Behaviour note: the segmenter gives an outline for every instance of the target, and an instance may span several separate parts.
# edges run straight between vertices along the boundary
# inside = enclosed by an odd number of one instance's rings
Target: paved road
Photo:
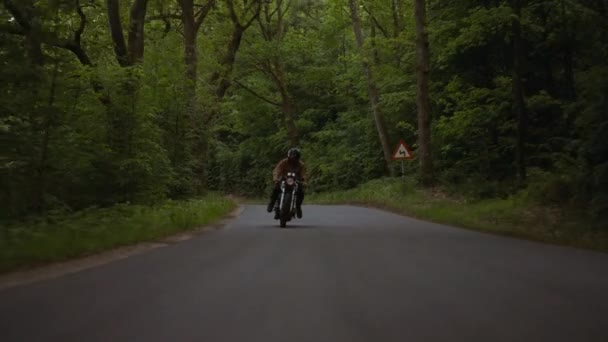
[[[475,341],[533,341],[608,341],[608,255],[488,235],[422,222],[375,210],[344,206],[328,207],[306,207],[305,218],[286,231],[279,229],[261,206],[250,206],[224,229],[173,245],[63,277],[0,291],[0,341],[99,341],[306,342]]]

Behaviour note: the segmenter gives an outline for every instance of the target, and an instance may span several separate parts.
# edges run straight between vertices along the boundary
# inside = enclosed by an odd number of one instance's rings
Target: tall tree
[[[196,92],[198,80],[198,42],[197,40],[201,27],[215,3],[215,0],[208,0],[200,4],[195,4],[195,0],[178,0],[181,10],[181,18],[183,26],[184,46],[184,54],[186,69],[186,79],[185,90],[188,101],[188,105],[187,112],[189,117],[190,125],[188,136],[190,153],[193,159],[191,167],[192,171],[196,174],[195,192],[200,193],[204,191],[207,186],[207,170],[206,166],[208,158],[208,144],[206,132],[207,128],[203,127],[204,123],[203,116],[203,110],[197,108],[197,94]]]
[[[511,5],[514,15],[512,21],[512,52],[513,57],[512,78],[512,108],[514,116],[517,118],[517,130],[516,161],[518,178],[521,184],[526,181],[526,154],[525,149],[527,134],[527,115],[525,106],[523,84],[523,62],[525,55],[521,34],[521,0],[511,0]]]
[[[245,31],[250,27],[260,14],[262,0],[246,1],[241,15],[236,7],[234,0],[226,0],[232,24],[232,30],[228,44],[224,53],[220,58],[220,69],[213,72],[210,78],[210,83],[215,85],[214,95],[218,101],[222,100],[230,86],[230,78],[239,48]]]
[[[122,67],[131,66],[142,61],[144,53],[144,28],[145,18],[148,0],[135,0],[130,8],[128,38],[128,46],[125,41],[120,12],[120,0],[106,0],[109,25],[115,53],[118,62]]]
[[[431,113],[429,97],[429,85],[430,57],[426,18],[426,0],[415,0],[416,44],[417,65],[416,69],[417,79],[417,94],[416,98],[418,111],[418,150],[420,165],[420,176],[423,185],[428,186],[433,183],[433,169],[431,151]]]
[[[198,70],[197,41],[198,34],[203,23],[215,3],[215,0],[208,0],[203,3],[195,6],[195,0],[177,0],[181,9],[181,18],[183,26],[185,60],[186,68],[186,77],[190,83],[191,99],[195,101],[195,90],[197,85]],[[195,106],[195,102],[191,103],[191,111]]]
[[[296,124],[296,116],[297,110],[295,101],[289,88],[289,80],[287,76],[285,64],[277,50],[257,68],[267,75],[274,84],[280,94],[281,100],[280,106],[284,115],[284,122],[288,133],[290,144],[297,147],[300,143],[300,133]],[[263,13],[257,17],[260,27],[263,39],[270,45],[275,43],[280,44],[285,38],[289,28],[286,17],[292,4],[291,1],[277,0],[274,7],[268,2],[263,5]]]
[[[48,31],[44,27],[40,27],[34,22],[39,19],[34,17],[25,10],[22,2],[18,5],[12,0],[3,0],[4,6],[15,20],[17,25],[9,24],[0,25],[0,31],[16,35],[24,36],[29,47],[32,58],[41,63],[43,57],[40,44],[45,44],[54,47],[65,49],[71,51],[83,65],[91,66],[92,62],[87,53],[82,46],[81,39],[87,24],[87,19],[84,13],[80,0],[75,0],[75,7],[80,20],[76,30],[75,29],[71,38],[64,38],[60,36],[55,32]]]
[[[369,61],[370,57],[364,46],[364,39],[361,27],[361,21],[358,12],[358,5],[356,0],[349,0],[350,13],[352,21],[353,29],[355,36],[357,45],[361,56],[362,64],[365,74],[370,102],[372,111],[378,134],[382,147],[387,170],[394,174],[393,168],[390,165],[392,158],[391,148],[389,142],[388,135],[380,102],[380,95],[373,76],[372,68]]]

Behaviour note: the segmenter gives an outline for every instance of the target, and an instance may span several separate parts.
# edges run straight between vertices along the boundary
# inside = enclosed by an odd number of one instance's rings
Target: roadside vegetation
[[[561,206],[540,205],[530,191],[523,191],[505,198],[477,199],[467,199],[438,188],[426,189],[416,187],[414,182],[388,178],[371,181],[351,190],[327,193],[315,194],[308,199],[308,203],[327,204],[350,204],[377,207],[421,219],[486,232],[559,244],[592,249],[608,252],[608,231],[605,224],[584,215],[584,211],[577,209],[566,210]]]
[[[170,201],[152,206],[121,204],[107,208],[93,208],[72,213],[50,213],[43,217],[36,217],[2,225],[0,232],[0,272],[24,268],[91,254],[120,246],[133,244],[144,241],[151,241],[177,233],[203,226],[224,217],[237,206],[233,201],[218,195],[209,195],[202,198],[185,201]]]
[[[452,1],[404,0],[186,0],[60,1],[2,0],[0,4],[0,240],[1,269],[76,256],[189,228],[221,216],[232,204],[218,197],[201,197],[210,192],[268,198],[271,169],[291,147],[300,147],[310,175],[308,193],[330,202],[359,200],[435,220],[501,233],[603,249],[608,217],[608,10],[605,1],[590,0]],[[393,149],[401,139],[411,147],[415,160],[406,164],[409,186],[381,179],[399,175],[400,165],[392,161]]]

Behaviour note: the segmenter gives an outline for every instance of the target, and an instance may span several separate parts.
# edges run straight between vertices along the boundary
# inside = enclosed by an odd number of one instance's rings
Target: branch
[[[246,86],[237,80],[233,80],[233,82],[256,97],[272,105],[280,107],[282,106],[282,104],[274,101],[270,100],[263,96],[258,94],[258,93]]]
[[[382,33],[385,38],[389,38],[389,36],[387,32],[380,24],[376,18],[367,7],[368,6],[363,5],[363,8],[365,11],[371,18],[375,25]]]
[[[233,0],[227,0],[227,4],[228,6],[231,19],[235,24],[240,26],[241,25],[237,14],[235,10]]]
[[[198,32],[204,20],[207,16],[209,13],[211,9],[215,4],[215,0],[208,0],[205,4],[201,6],[201,10],[197,13],[195,21],[195,30]]]
[[[269,31],[265,25],[264,24],[261,18],[263,17],[258,15],[257,20],[259,24],[260,30],[265,41],[270,41],[272,37],[268,31]]]
[[[155,20],[159,20],[164,21],[170,19],[180,20],[182,19],[182,15],[178,13],[176,14],[162,14],[154,16],[151,16],[147,17],[146,22],[154,21]]]
[[[273,71],[273,66],[272,64],[268,62],[268,65],[265,67],[267,68],[265,72],[270,75],[270,76],[274,81],[277,86],[280,90],[282,92],[283,92],[282,87],[283,82],[281,78]],[[276,70],[276,65],[275,68]]]
[[[279,7],[281,2],[280,0],[277,6],[272,12],[268,13],[268,12],[266,13],[267,21],[270,22],[270,21],[274,15],[279,9]]]
[[[79,45],[81,44],[81,40],[82,34],[83,34],[87,23],[87,19],[79,0],[76,0],[76,4],[77,12],[80,18],[80,24],[78,28],[74,33],[74,42]]]
[[[249,28],[255,20],[259,17],[261,10],[261,1],[260,0],[256,1],[257,5],[257,7],[253,15],[250,19],[243,27],[245,29]],[[249,12],[249,9],[248,10]]]
[[[70,40],[61,38],[55,33],[47,32],[41,32],[40,37],[40,42],[47,45],[64,49],[71,51],[83,65],[92,66],[92,62],[80,44],[80,40],[86,24],[86,19],[78,0],[76,0],[78,13],[81,18],[81,22],[78,29],[74,33],[74,40]],[[19,24],[21,28],[8,24],[4,24],[0,25],[0,31],[17,35],[26,36],[30,33],[31,27],[30,23],[25,18],[18,8],[13,4],[11,0],[3,0],[4,4],[11,14]]]
[[[164,31],[164,35],[163,37],[167,35],[171,30],[172,26],[171,21],[171,19],[178,20],[182,21],[182,14],[180,13],[176,13],[174,14],[171,13],[167,14],[162,14],[154,16],[150,16],[146,18],[146,22],[149,22],[158,20],[162,21],[165,25]]]
[[[284,18],[284,16],[289,10],[292,4],[292,1],[288,1],[287,5],[285,9],[285,11],[283,11],[282,15]]]

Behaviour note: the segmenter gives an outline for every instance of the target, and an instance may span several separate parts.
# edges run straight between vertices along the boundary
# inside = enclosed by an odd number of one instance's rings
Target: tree
[[[292,5],[292,1],[277,0],[274,6],[269,2],[263,3],[260,15],[256,16],[259,25],[261,36],[267,48],[274,49],[276,51],[266,51],[261,61],[255,65],[256,70],[266,75],[273,84],[279,93],[281,99],[280,103],[271,100],[265,99],[265,101],[281,108],[283,115],[283,121],[288,133],[289,142],[293,146],[298,146],[300,143],[300,134],[296,124],[296,116],[297,110],[295,101],[289,88],[289,80],[285,69],[285,65],[280,52],[280,47],[286,36],[289,28],[287,20],[287,15]],[[242,88],[252,90],[241,83]]]
[[[369,98],[373,115],[377,130],[379,139],[382,146],[386,167],[393,174],[392,168],[390,166],[392,158],[391,148],[389,144],[388,135],[385,125],[384,118],[380,102],[380,96],[377,87],[375,83],[371,65],[370,66],[369,57],[364,47],[364,40],[361,28],[361,22],[358,13],[356,0],[349,0],[350,14],[351,14],[353,29],[358,47],[361,55],[362,64],[367,82]]]
[[[137,63],[141,63],[144,55],[144,28],[145,18],[148,0],[134,0],[130,10],[130,18],[128,34],[128,46],[125,42],[120,13],[120,4],[119,0],[106,0],[109,24],[112,40],[114,44],[114,49],[118,63],[124,67],[133,65]]]
[[[513,112],[517,120],[517,153],[516,160],[518,176],[520,183],[524,183],[526,179],[526,153],[527,119],[523,89],[523,67],[524,53],[521,35],[521,0],[511,0],[511,5],[514,15],[512,22],[512,42],[513,60],[512,83],[513,100],[512,104]]]
[[[243,14],[238,13],[234,0],[227,0],[227,4],[232,25],[232,30],[228,44],[227,44],[225,53],[220,58],[220,65],[221,69],[213,72],[210,78],[210,83],[215,85],[215,89],[214,94],[218,102],[221,101],[224,97],[231,83],[230,78],[236,58],[242,39],[244,33],[254,22],[259,17],[263,0],[252,1],[244,3]]]
[[[433,183],[433,171],[431,151],[431,113],[429,97],[429,86],[430,58],[428,36],[426,26],[426,0],[415,0],[416,39],[417,65],[416,69],[417,79],[418,134],[418,152],[420,164],[420,175],[422,182],[426,187]]]
[[[197,83],[198,73],[197,40],[198,34],[203,23],[215,3],[215,0],[208,0],[203,3],[198,11],[195,11],[195,5],[194,0],[178,0],[181,10],[181,18],[183,26],[184,46],[184,51],[186,70],[186,77],[190,84],[189,91],[191,100],[190,107],[190,111],[194,114],[196,105],[196,99],[195,95]]]

